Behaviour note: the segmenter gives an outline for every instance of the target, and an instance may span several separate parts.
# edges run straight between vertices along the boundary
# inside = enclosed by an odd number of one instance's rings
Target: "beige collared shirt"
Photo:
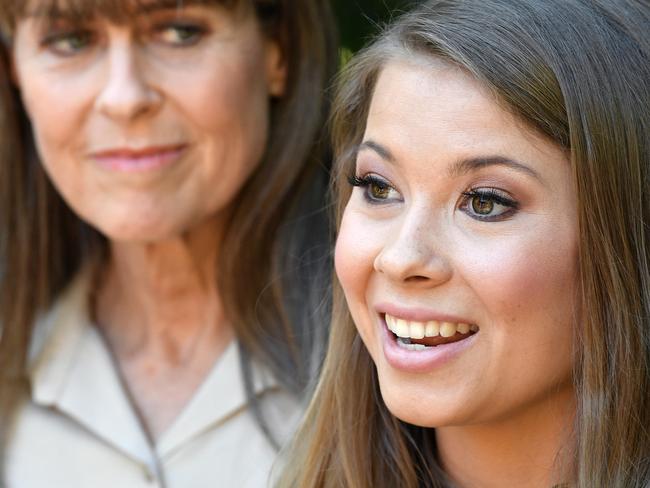
[[[257,426],[247,405],[236,342],[229,346],[185,409],[155,445],[151,445],[130,402],[105,343],[88,318],[88,279],[81,275],[62,296],[53,308],[37,325],[32,349],[30,370],[32,396],[20,411],[9,444],[6,461],[9,488],[140,488],[267,487],[271,466],[276,457],[276,452]],[[282,391],[270,377],[257,374],[255,388],[268,421],[282,442],[290,435],[300,414],[296,401]]]

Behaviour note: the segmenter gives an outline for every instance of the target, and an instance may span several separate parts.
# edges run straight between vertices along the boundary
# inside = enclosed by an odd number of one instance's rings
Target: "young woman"
[[[340,216],[335,261],[338,278],[332,334],[324,372],[279,486],[307,487],[643,487],[650,486],[650,180],[650,55],[647,42],[649,6],[631,1],[436,0],[427,2],[402,18],[348,67],[335,102],[334,137],[337,155],[335,186]]]
[[[328,227],[324,213],[325,161],[317,143],[326,107],[323,91],[337,60],[329,7],[319,0],[166,1],[162,0],[1,1],[4,52],[0,72],[0,264],[0,428],[3,440],[3,479],[8,487],[74,486],[264,486],[278,444],[289,434],[300,394],[315,366],[325,327],[319,315],[327,312]]]

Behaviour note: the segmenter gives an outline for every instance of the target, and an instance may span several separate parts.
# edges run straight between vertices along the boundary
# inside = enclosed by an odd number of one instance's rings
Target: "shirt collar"
[[[160,438],[157,448],[161,457],[171,456],[179,448],[191,440],[197,438],[211,430],[217,428],[234,416],[240,413],[246,408],[247,399],[244,387],[244,380],[240,364],[240,352],[236,341],[232,341],[219,359],[206,379],[187,406],[171,426]],[[257,395],[279,387],[276,380],[263,369],[253,365],[253,391]]]
[[[63,293],[48,313],[38,319],[31,346],[29,372],[32,388],[32,398],[35,403],[61,411],[98,436],[142,463],[153,464],[152,449],[126,393],[106,345],[90,319],[89,300],[92,272],[88,269],[81,273]],[[218,427],[245,409],[247,403],[240,363],[240,352],[236,341],[232,341],[187,405],[167,431],[159,438],[156,449],[161,457],[168,457],[188,442]],[[264,369],[253,363],[253,392],[258,395],[278,387],[277,381]]]
[[[56,301],[49,311],[37,320],[30,346],[28,372],[31,382],[33,399],[40,403],[48,405],[54,404],[61,394],[65,387],[68,374],[74,365],[76,354],[88,326],[88,300],[87,289],[90,278],[89,273],[83,272],[76,278]]]
[[[71,284],[57,300],[52,308],[37,323],[31,347],[29,372],[32,389],[32,399],[36,404],[57,410],[78,423],[90,432],[139,462],[151,466],[154,462],[146,435],[126,395],[109,353],[99,333],[91,323],[88,300],[92,272],[86,269]]]

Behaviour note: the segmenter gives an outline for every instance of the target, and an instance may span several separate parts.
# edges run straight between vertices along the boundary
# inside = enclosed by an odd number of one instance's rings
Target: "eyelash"
[[[519,203],[506,195],[504,191],[494,188],[476,188],[462,193],[463,197],[459,209],[466,213],[470,217],[480,221],[489,222],[494,222],[504,220],[513,215],[519,208]],[[503,212],[494,216],[482,216],[469,210],[473,200],[478,198],[481,203],[488,202],[495,203],[508,209]]]
[[[352,175],[348,177],[349,183],[354,187],[359,187],[365,189],[364,193],[364,197],[367,202],[374,205],[380,205],[394,200],[395,199],[383,198],[379,198],[371,196],[370,191],[374,185],[382,191],[388,191],[392,190],[398,192],[387,181],[373,174],[368,174],[360,178],[356,175]]]
[[[504,220],[513,215],[519,208],[519,203],[506,195],[504,191],[494,188],[475,188],[462,193],[463,197],[458,208],[472,218],[476,220],[487,222],[494,222]],[[374,175],[370,174],[360,177],[354,174],[348,177],[349,183],[354,187],[365,188],[364,197],[367,202],[374,205],[379,205],[391,201],[391,199],[377,198],[370,195],[369,191],[373,184],[383,191],[393,190],[397,192],[388,182]],[[483,216],[471,210],[470,207],[474,199],[479,199],[478,203],[483,204],[488,203],[495,204],[508,208],[500,214],[493,216]]]
[[[181,48],[196,45],[209,30],[205,27],[194,22],[178,21],[173,21],[171,22],[164,23],[155,27],[155,32],[160,36],[164,34],[168,31],[175,31],[179,32],[182,31],[190,34],[190,40],[183,40],[179,43],[171,42],[164,42],[172,47],[177,47]]]

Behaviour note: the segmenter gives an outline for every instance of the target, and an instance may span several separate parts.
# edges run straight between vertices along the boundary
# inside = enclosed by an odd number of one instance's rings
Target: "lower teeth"
[[[407,338],[397,337],[397,342],[398,346],[408,350],[423,350],[432,346],[426,346],[422,344],[415,344],[411,343],[410,338]]]

